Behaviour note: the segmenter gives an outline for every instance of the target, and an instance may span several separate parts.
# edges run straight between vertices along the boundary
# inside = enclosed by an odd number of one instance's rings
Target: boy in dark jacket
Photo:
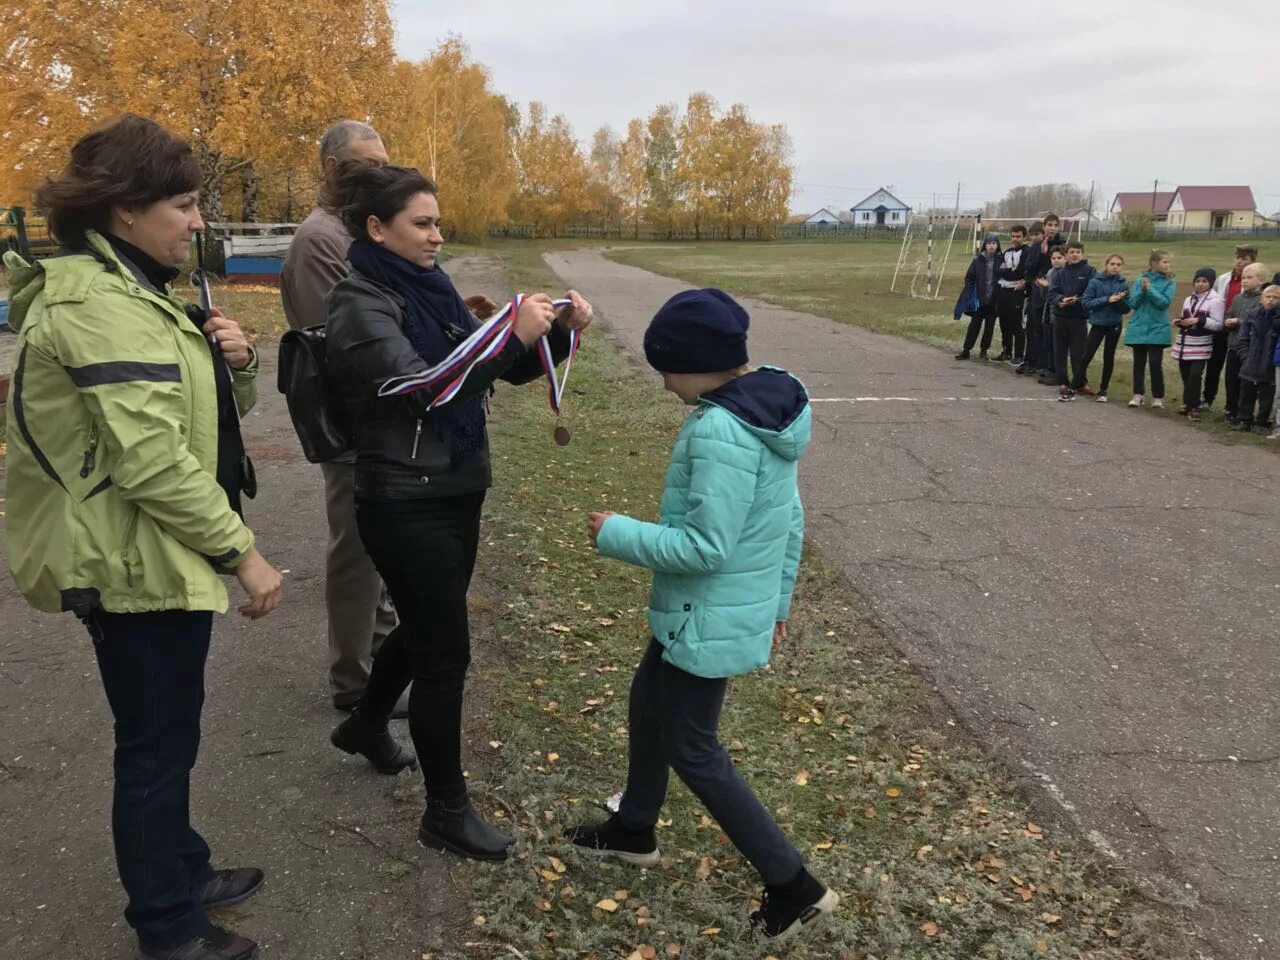
[[[1002,352],[996,360],[1006,360],[1019,365],[1024,362],[1026,336],[1023,327],[1023,317],[1026,295],[1025,273],[1028,250],[1024,245],[1026,230],[1022,225],[1016,225],[1010,232],[1012,246],[1003,252],[997,268],[997,306],[1002,338]]]
[[[1253,430],[1262,435],[1267,435],[1267,422],[1270,415],[1276,392],[1274,357],[1277,343],[1280,339],[1280,286],[1272,284],[1261,293],[1259,306],[1253,309],[1243,323],[1236,344],[1236,352],[1240,359],[1240,388],[1238,412],[1240,418],[1232,428],[1239,431]]]
[[[1083,302],[1083,296],[1096,271],[1084,258],[1084,244],[1078,241],[1073,241],[1067,245],[1065,266],[1055,272],[1049,288],[1049,303],[1055,311],[1054,326],[1055,365],[1059,386],[1059,400],[1068,401],[1075,398],[1077,390],[1071,386],[1075,382],[1088,396],[1094,393],[1083,385],[1084,373],[1083,358],[1088,335],[1088,311]],[[1068,377],[1068,357],[1075,377]]]
[[[1241,359],[1236,347],[1242,328],[1242,321],[1258,306],[1262,290],[1267,281],[1266,267],[1257,263],[1250,263],[1242,270],[1240,294],[1233,298],[1226,311],[1224,326],[1228,334],[1228,352],[1225,365],[1225,401],[1224,419],[1234,426],[1238,419],[1239,398],[1241,386],[1240,371]]]
[[[1027,358],[1019,373],[1030,374],[1036,373],[1051,374],[1054,367],[1054,353],[1050,327],[1051,317],[1046,307],[1048,282],[1046,277],[1052,267],[1051,256],[1054,249],[1060,249],[1065,241],[1059,236],[1060,222],[1055,214],[1049,213],[1040,226],[1040,238],[1034,240],[1028,249],[1024,278],[1030,291],[1028,321],[1028,341]]]
[[[989,360],[988,352],[993,338],[996,315],[997,267],[1001,260],[999,238],[994,234],[988,234],[985,239],[981,250],[971,263],[965,277],[965,288],[973,287],[980,308],[973,313],[962,349],[954,358],[960,360],[969,359],[971,350],[978,338],[979,331],[982,331],[980,354],[982,360]]]

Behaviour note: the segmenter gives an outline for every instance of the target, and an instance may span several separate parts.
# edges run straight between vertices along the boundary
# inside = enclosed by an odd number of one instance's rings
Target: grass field
[[[733,292],[873,330],[927,343],[954,352],[962,343],[968,318],[952,321],[952,312],[970,257],[956,250],[938,302],[888,292],[898,253],[898,243],[867,241],[859,242],[716,243],[616,246],[607,251],[611,259],[704,286],[717,286]],[[1220,270],[1230,267],[1235,242],[1227,239],[1182,241],[1165,245],[1173,255],[1178,285],[1177,308],[1190,290],[1195,269],[1208,265]],[[1151,246],[1090,241],[1085,254],[1098,267],[1111,252],[1126,256],[1125,276],[1131,279],[1144,271]],[[1132,390],[1132,353],[1122,346],[1117,351],[1116,370],[1110,390],[1112,401],[1127,402]],[[1164,366],[1168,407],[1164,413],[1147,409],[1149,415],[1175,416],[1182,397],[1177,365],[1166,350]],[[1261,261],[1280,270],[1280,240],[1261,243]],[[1235,437],[1221,425],[1206,419],[1196,428]],[[1091,383],[1101,378],[1101,355],[1090,365]],[[993,353],[999,352],[998,328]]]
[[[489,810],[517,829],[518,854],[504,866],[464,865],[456,875],[474,897],[475,941],[541,958],[734,960],[769,956],[770,948],[746,940],[746,915],[757,879],[689,793],[675,781],[659,828],[663,863],[649,872],[584,857],[558,839],[564,826],[601,816],[597,804],[624,784],[628,681],[646,640],[646,572],[597,558],[584,536],[586,511],[604,507],[652,519],[681,409],[598,331],[588,337],[575,365],[564,409],[575,440],[564,450],[550,444],[551,418],[541,389],[499,390],[491,418],[496,484],[489,497],[480,563],[484,584],[474,601],[479,636],[496,660],[482,681],[492,701],[487,719],[492,763],[472,773],[473,790]],[[791,638],[771,667],[733,683],[722,732],[731,753],[821,876],[843,894],[844,908],[823,933],[775,955],[831,960],[970,958],[1176,958],[1188,955],[1167,918],[1085,845],[1038,822],[1010,779],[956,727],[939,701],[879,634],[844,580],[811,555],[803,567]],[[516,289],[550,289],[559,285],[541,262],[541,244],[495,247],[507,261]]]

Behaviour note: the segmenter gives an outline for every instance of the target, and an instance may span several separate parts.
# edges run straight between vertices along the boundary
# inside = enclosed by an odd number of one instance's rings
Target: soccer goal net
[[[944,284],[950,281],[950,287],[954,292],[957,279],[962,278],[972,257],[976,255],[985,236],[993,233],[1000,236],[1002,246],[1008,246],[1009,231],[1016,226],[1027,228],[1034,221],[1027,218],[987,218],[963,215],[909,216],[890,287],[891,292],[902,292],[914,298],[938,300],[942,297]],[[1082,227],[1078,221],[1068,221],[1063,232],[1066,239],[1079,236]]]

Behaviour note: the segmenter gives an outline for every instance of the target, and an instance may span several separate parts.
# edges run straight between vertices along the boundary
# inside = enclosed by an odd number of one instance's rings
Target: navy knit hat
[[[1196,270],[1193,280],[1197,280],[1203,278],[1207,279],[1211,286],[1215,283],[1217,276],[1216,271],[1210,267],[1204,267]]]
[[[714,373],[738,368],[748,363],[747,344],[748,314],[730,295],[716,288],[683,291],[669,299],[657,312],[645,333],[644,344],[646,359],[656,371],[668,373]]]

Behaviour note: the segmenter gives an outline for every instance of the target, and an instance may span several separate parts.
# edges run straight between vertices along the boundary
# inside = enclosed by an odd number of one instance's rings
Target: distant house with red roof
[[[1177,191],[1165,192],[1139,191],[1117,193],[1110,210],[1110,216],[1114,218],[1121,214],[1134,213],[1151,214],[1157,222],[1167,222],[1170,205]]]
[[[1168,207],[1168,225],[1172,228],[1191,230],[1218,230],[1251,229],[1265,218],[1257,213],[1254,195],[1249,186],[1180,186],[1174,193]]]

